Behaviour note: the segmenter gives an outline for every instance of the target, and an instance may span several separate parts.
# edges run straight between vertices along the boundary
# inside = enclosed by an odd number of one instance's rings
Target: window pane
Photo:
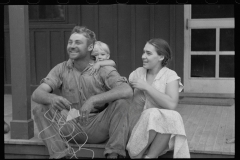
[[[62,5],[29,5],[29,19],[32,20],[64,20],[65,18],[65,7]]]
[[[216,49],[216,29],[191,29],[191,37],[192,35],[191,44],[191,51],[215,51]]]
[[[192,19],[205,18],[234,18],[234,5],[229,4],[225,4],[223,5],[192,5]]]
[[[191,77],[215,77],[215,55],[191,55]]]
[[[234,55],[220,55],[220,62],[219,73],[219,77],[234,77]]]
[[[234,48],[234,29],[220,29],[220,51],[232,51],[236,50]]]

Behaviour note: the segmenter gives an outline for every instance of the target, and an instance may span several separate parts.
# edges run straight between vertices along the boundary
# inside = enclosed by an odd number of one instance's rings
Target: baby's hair
[[[96,41],[94,45],[93,53],[94,52],[98,51],[99,52],[104,52],[110,55],[110,50],[107,44],[100,41]]]

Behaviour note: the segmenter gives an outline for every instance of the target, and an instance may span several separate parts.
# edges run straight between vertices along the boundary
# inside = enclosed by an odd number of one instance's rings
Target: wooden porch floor
[[[223,155],[230,155],[235,156],[235,143],[226,144],[226,139],[235,138],[235,104],[231,106],[215,106],[199,105],[179,104],[177,110],[182,116],[184,123],[188,141],[191,155],[194,153],[210,154]],[[38,130],[35,124],[34,129],[34,137],[29,140],[15,140],[10,138],[10,133],[4,135],[4,144],[18,144],[27,143],[31,144],[42,145],[43,143],[37,138]],[[9,124],[12,119],[12,106],[11,95],[4,95],[4,120]]]

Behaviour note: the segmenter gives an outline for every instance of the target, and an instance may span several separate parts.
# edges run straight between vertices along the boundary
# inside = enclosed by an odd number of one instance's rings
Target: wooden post
[[[34,126],[33,119],[31,119],[31,112],[30,79],[30,59],[29,36],[29,26],[28,9],[28,5],[9,5],[9,18],[10,38],[11,72],[12,97],[12,112],[13,114],[11,123],[10,121],[11,131],[11,139],[31,139],[34,135]]]

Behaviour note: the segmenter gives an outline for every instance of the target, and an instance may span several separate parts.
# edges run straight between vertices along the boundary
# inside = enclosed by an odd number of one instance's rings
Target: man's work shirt
[[[68,61],[65,61],[55,66],[49,73],[46,78],[42,79],[40,83],[45,83],[49,85],[53,90],[60,89],[62,96],[66,98],[71,103],[73,108],[79,109],[85,102],[88,99],[92,96],[105,92],[123,83],[127,83],[127,78],[120,76],[116,69],[111,66],[105,66],[100,68],[96,75],[90,75],[92,65],[89,64],[81,73],[75,68],[74,68],[72,60],[69,59]],[[95,109],[94,112],[98,112]]]

